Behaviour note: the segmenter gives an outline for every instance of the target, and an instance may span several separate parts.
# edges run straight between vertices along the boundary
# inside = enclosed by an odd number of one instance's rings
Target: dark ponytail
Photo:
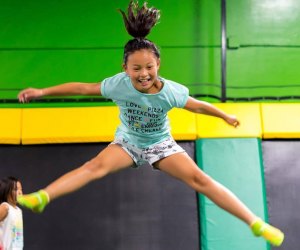
[[[124,48],[124,63],[126,64],[129,55],[138,50],[145,49],[150,49],[154,53],[157,58],[160,58],[160,53],[157,47],[153,42],[149,41],[146,37],[150,32],[152,28],[156,25],[160,17],[160,11],[154,7],[148,8],[146,2],[140,7],[137,1],[131,0],[128,7],[128,13],[126,17],[125,11],[119,10],[122,14],[125,26],[127,31],[129,35],[135,38],[130,40],[126,44]]]

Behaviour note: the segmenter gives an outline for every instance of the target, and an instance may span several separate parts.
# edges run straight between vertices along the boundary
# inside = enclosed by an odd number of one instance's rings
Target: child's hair
[[[9,195],[10,196],[13,192],[13,190],[16,190],[17,186],[17,182],[19,182],[20,181],[16,178],[11,176],[4,178],[0,180],[0,204],[3,202],[8,202]]]
[[[152,7],[150,8],[147,7],[147,1],[140,7],[137,1],[131,0],[128,7],[128,13],[126,17],[125,11],[119,10],[122,14],[125,26],[127,31],[129,35],[135,38],[130,40],[126,44],[124,48],[124,53],[123,60],[126,65],[126,63],[129,55],[138,50],[145,49],[149,49],[154,53],[157,58],[160,58],[160,54],[159,50],[155,44],[146,38],[146,37],[150,32],[153,26],[156,25],[160,17],[160,11],[157,9]]]

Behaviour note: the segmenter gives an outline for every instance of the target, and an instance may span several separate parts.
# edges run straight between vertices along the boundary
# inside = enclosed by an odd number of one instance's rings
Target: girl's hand
[[[35,99],[43,96],[43,91],[42,89],[28,88],[23,90],[18,94],[18,96],[19,102],[23,103],[28,102],[33,99]]]
[[[240,125],[240,123],[236,117],[237,116],[232,115],[228,115],[223,119],[230,125],[236,127]]]

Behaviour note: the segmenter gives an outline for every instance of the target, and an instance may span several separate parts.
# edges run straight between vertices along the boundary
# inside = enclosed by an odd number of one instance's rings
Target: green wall
[[[228,34],[227,34],[229,46],[228,55],[228,88],[228,95],[233,97],[260,96],[300,96],[300,73],[297,66],[300,61],[300,34],[299,30],[300,14],[300,2],[296,0],[279,0],[275,1],[263,0],[253,0],[241,1],[236,0],[232,1],[228,1],[227,16],[228,14]]]
[[[129,0],[110,1],[92,0],[79,1],[63,0],[44,1],[32,0],[1,0],[0,17],[1,28],[0,37],[0,107],[11,101],[16,106],[16,96],[19,90],[29,86],[42,87],[70,81],[96,82],[121,71],[123,47],[130,37],[126,33],[121,16],[117,11],[118,7],[125,10]],[[286,1],[250,0],[227,0],[227,35],[228,39],[227,62],[227,96],[231,98],[246,98],[260,96],[279,96],[300,95],[299,73],[296,66],[300,60],[298,24],[300,20],[300,2],[293,0]],[[155,41],[161,49],[162,55],[161,75],[189,86],[191,95],[212,95],[220,97],[221,74],[220,55],[220,0],[190,0],[184,1],[151,0],[149,5],[161,9],[161,21],[153,30],[148,39]],[[74,103],[61,105],[84,105]],[[44,102],[42,105],[53,105]],[[208,99],[212,101],[218,101],[218,99]]]

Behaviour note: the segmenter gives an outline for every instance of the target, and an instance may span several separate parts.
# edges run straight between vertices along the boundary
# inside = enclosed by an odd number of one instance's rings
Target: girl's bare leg
[[[95,157],[80,167],[64,175],[52,183],[44,189],[49,195],[50,200],[53,200],[59,197],[77,190],[84,186],[90,182],[101,178],[110,173],[115,172],[128,167],[132,166],[133,162],[132,158],[119,146],[114,144],[108,146]]]
[[[109,145],[94,158],[84,164],[80,167],[74,170],[69,172],[56,180],[45,188],[37,192],[31,194],[19,196],[18,199],[18,203],[23,206],[30,209],[35,212],[40,213],[44,210],[45,206],[51,201],[57,198],[67,194],[75,191],[86,185],[90,182],[101,178],[110,173],[132,166],[133,162],[131,158],[120,146],[116,145]]]
[[[178,153],[165,158],[156,163],[155,166],[161,170],[180,180],[184,181],[196,191],[203,194],[220,207],[243,221],[250,226],[254,235],[263,237],[273,245],[276,246],[280,246],[284,239],[284,234],[278,229],[266,223],[254,215],[233,193],[204,173],[186,153]]]
[[[229,190],[219,183],[215,181],[201,170],[191,158],[185,153],[178,153],[163,159],[156,163],[156,167],[165,172],[178,179],[183,181],[190,186],[196,191],[203,194],[211,200],[217,205],[228,212],[237,217],[249,225],[256,219],[256,216]]]

